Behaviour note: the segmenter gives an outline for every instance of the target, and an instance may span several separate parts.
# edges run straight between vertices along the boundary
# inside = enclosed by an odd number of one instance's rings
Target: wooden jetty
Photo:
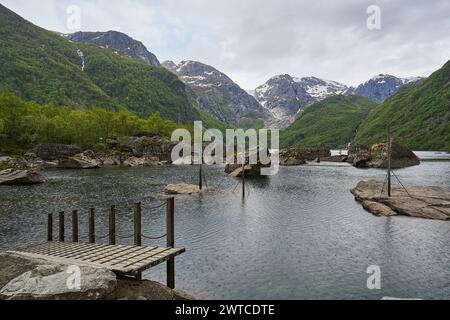
[[[120,275],[134,277],[140,279],[143,272],[162,263],[167,262],[167,287],[175,289],[175,257],[185,252],[185,248],[174,248],[175,243],[174,228],[174,212],[175,208],[174,197],[166,200],[167,226],[167,234],[160,237],[148,237],[142,234],[141,216],[142,212],[140,203],[134,204],[134,236],[134,245],[116,245],[116,210],[114,206],[109,210],[109,244],[96,244],[95,229],[95,211],[92,207],[88,212],[89,224],[88,244],[79,242],[78,218],[78,211],[74,210],[71,214],[72,220],[72,242],[65,242],[65,212],[59,212],[59,241],[53,241],[53,214],[48,214],[48,227],[47,242],[32,246],[27,248],[8,252],[32,258],[48,260],[52,262],[73,265],[82,265],[108,269]],[[148,247],[142,246],[142,237],[152,240],[167,238],[167,247]],[[161,207],[163,205],[153,208],[154,209]]]

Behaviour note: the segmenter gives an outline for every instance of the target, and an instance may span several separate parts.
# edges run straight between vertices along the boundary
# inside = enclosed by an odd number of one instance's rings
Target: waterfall
[[[78,55],[81,59],[81,69],[84,73],[85,66],[85,63],[84,54],[79,48],[77,51]]]

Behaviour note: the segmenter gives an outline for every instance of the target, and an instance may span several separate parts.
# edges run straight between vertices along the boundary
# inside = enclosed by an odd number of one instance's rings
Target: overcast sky
[[[349,85],[356,85],[380,73],[387,73],[402,77],[417,76],[427,76],[442,66],[450,57],[450,0],[444,0],[303,0],[96,0],[0,0],[0,2],[25,18],[40,26],[54,31],[69,32],[67,25],[67,8],[72,4],[81,8],[81,31],[100,31],[115,30],[123,32],[143,42],[149,50],[157,55],[161,62],[169,59],[178,62],[182,60],[196,60],[211,65],[224,72],[245,89],[253,89],[275,75],[287,73],[297,77],[314,76],[334,80]],[[381,10],[381,30],[371,30],[367,29],[367,8],[371,5],[377,5]]]

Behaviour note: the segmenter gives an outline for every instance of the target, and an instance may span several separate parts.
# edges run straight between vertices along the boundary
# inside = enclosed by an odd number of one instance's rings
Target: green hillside
[[[281,132],[281,148],[293,147],[314,148],[318,147],[331,148],[339,148],[345,146],[352,141],[357,130],[372,108],[377,104],[363,97],[355,96],[344,96],[340,95],[328,98],[307,108],[301,116],[288,128]]]
[[[178,122],[189,123],[201,117],[188,101],[184,85],[176,76],[162,68],[153,67],[144,63],[120,56],[108,50],[93,45],[75,44],[52,32],[47,31],[28,22],[0,4],[0,92],[11,92],[26,100],[33,101],[40,104],[52,103],[80,108],[104,107],[110,110],[117,110],[123,106],[142,118],[159,111],[162,117]],[[85,71],[81,70],[82,58],[77,54],[79,49],[83,52],[85,59]]]
[[[410,148],[416,150],[450,150],[450,61],[445,64],[443,68],[437,71],[425,81],[417,86],[413,86],[397,94],[383,104],[375,108],[369,115],[361,127],[356,137],[356,142],[365,143],[375,143],[381,141],[385,135],[387,126],[390,125],[394,136],[400,141]]]

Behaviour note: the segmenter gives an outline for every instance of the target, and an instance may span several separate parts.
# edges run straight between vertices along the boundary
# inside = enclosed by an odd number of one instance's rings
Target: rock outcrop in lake
[[[388,142],[385,143],[380,143],[372,146],[366,145],[354,145],[350,147],[349,152],[348,161],[354,166],[360,168],[388,168]],[[421,160],[410,150],[394,139],[391,144],[392,147],[391,152],[391,168],[395,169],[398,168],[404,168],[419,165]]]
[[[386,190],[382,193],[384,183],[377,181],[361,181],[355,188],[351,190],[357,201],[361,202],[364,208],[369,211],[378,216],[392,216],[401,215],[413,217],[440,220],[450,220],[450,191],[439,187],[407,186],[406,190],[401,187],[392,187],[392,197],[387,197]]]
[[[122,279],[117,277],[114,273],[108,270],[86,266],[80,266],[82,274],[80,288],[69,289],[67,284],[68,278],[68,265],[55,263],[45,260],[31,258],[16,254],[4,253],[0,255],[0,300],[192,300],[193,298],[182,292],[170,289],[156,282],[144,280],[144,281]]]
[[[280,151],[280,166],[293,166],[304,165],[307,161],[311,161],[318,160],[331,157],[331,151],[328,149],[291,149],[287,150]]]
[[[232,177],[241,177],[245,171],[245,177],[256,177],[261,176],[261,169],[266,168],[270,168],[271,164],[264,164],[260,161],[259,152],[260,148],[254,149],[246,152],[245,157],[245,166],[238,164],[238,160],[240,157],[242,161],[242,156],[235,154],[234,163],[228,163],[225,168],[225,173]],[[251,163],[251,157],[257,159],[256,163]],[[268,150],[266,150],[266,154],[270,154]]]
[[[203,187],[201,191],[199,187],[200,186],[189,184],[181,183],[179,184],[173,184],[169,185],[165,188],[165,192],[166,194],[175,195],[180,195],[187,194],[187,195],[205,192],[213,190],[210,188]]]
[[[0,185],[30,185],[44,183],[46,180],[46,178],[36,171],[32,170],[23,170],[7,169],[0,172]]]
[[[60,159],[58,163],[58,168],[63,169],[96,169],[100,168],[100,164],[96,162],[83,159],[80,157],[69,157],[71,158]]]

